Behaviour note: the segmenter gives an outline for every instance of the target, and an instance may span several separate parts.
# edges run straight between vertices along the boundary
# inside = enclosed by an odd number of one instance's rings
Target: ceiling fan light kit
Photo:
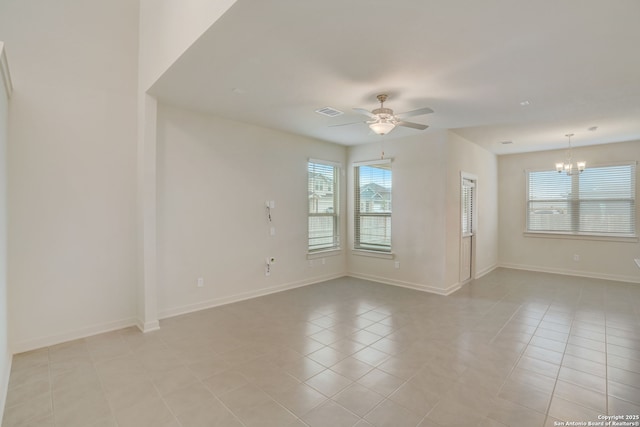
[[[384,103],[388,97],[385,93],[376,96],[380,103],[380,107],[371,111],[361,108],[354,108],[353,110],[370,118],[371,120],[365,121],[372,131],[379,135],[386,135],[394,129],[399,126],[407,127],[420,130],[428,129],[427,125],[405,121],[404,118],[419,115],[433,113],[432,109],[426,107],[395,115],[392,109],[384,108]],[[354,123],[348,123],[341,125],[334,126],[341,126],[353,124]]]
[[[387,134],[393,130],[396,126],[395,124],[389,121],[383,120],[375,122],[369,124],[370,129],[374,132],[379,135],[383,135]]]

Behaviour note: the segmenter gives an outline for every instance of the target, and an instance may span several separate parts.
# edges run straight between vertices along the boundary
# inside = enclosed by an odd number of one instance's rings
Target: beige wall
[[[460,263],[461,221],[461,196],[460,192],[461,180],[461,172],[472,174],[477,178],[476,185],[476,201],[477,221],[475,225],[474,264],[474,277],[478,277],[494,269],[498,263],[498,203],[497,156],[452,132],[448,132],[447,150],[446,211],[447,222],[446,227],[446,275],[445,282],[448,288],[459,282]]]
[[[155,81],[221,16],[234,4],[236,0],[140,0],[140,74],[140,88],[142,92],[148,90]]]
[[[524,168],[547,167],[563,154],[553,152],[497,157],[450,132],[433,130],[400,140],[385,140],[385,156],[394,158],[393,260],[356,256],[351,253],[352,239],[347,223],[352,218],[352,162],[379,158],[381,145],[373,144],[348,148],[161,105],[158,130],[158,212],[157,264],[153,263],[160,316],[166,316],[350,273],[362,277],[444,294],[458,287],[459,254],[460,170],[478,176],[478,229],[476,251],[476,275],[485,273],[497,265],[638,281],[638,270],[632,258],[640,258],[638,243],[625,243],[524,237]],[[136,186],[138,128],[155,132],[154,122],[145,120],[144,91],[217,19],[233,4],[234,0],[206,1],[151,0],[98,2],[29,0],[0,2],[0,39],[5,41],[11,56],[15,90],[11,101],[7,158],[9,187],[6,203],[8,214],[8,265],[10,340],[16,352],[135,323],[137,314],[138,269],[136,201],[140,199]],[[309,261],[306,257],[306,161],[309,156],[344,163],[343,196],[343,254]],[[639,159],[639,141],[575,150],[589,163]],[[269,236],[263,207],[266,199],[275,200],[274,221],[276,236]],[[264,277],[264,257],[276,256],[271,277]],[[204,288],[195,287],[198,276],[206,279]],[[572,261],[573,253],[582,256],[579,264]],[[155,305],[155,293],[148,298]]]
[[[509,267],[636,282],[640,282],[640,271],[634,262],[634,258],[640,258],[640,246],[638,242],[594,241],[596,240],[540,237],[529,237],[522,235],[525,229],[526,195],[525,169],[553,168],[556,161],[565,157],[565,150],[557,150],[525,154],[499,156],[499,196],[500,204],[499,213],[500,225],[499,229],[500,265]],[[587,166],[615,162],[640,160],[640,141],[574,148],[573,157],[587,162]],[[573,261],[573,255],[580,255],[580,262]],[[635,219],[639,220],[640,216],[637,210]]]
[[[7,162],[9,96],[12,88],[10,80],[8,64],[4,50],[4,43],[0,41],[0,414],[4,413],[4,408],[11,364],[11,354],[8,343],[7,280],[7,215],[8,211],[7,200],[8,179]]]
[[[349,236],[348,268],[351,275],[423,290],[443,293],[444,261],[441,250],[445,240],[444,194],[443,179],[445,172],[446,150],[446,132],[436,131],[418,136],[394,140],[383,140],[383,145],[375,143],[350,147],[348,168]],[[359,255],[351,252],[353,245],[353,163],[380,159],[382,148],[386,157],[392,159],[393,182],[392,207],[392,249],[395,259],[384,259]],[[395,269],[395,262],[400,262],[400,268]]]
[[[8,162],[9,166],[9,248],[10,322],[12,349],[17,352],[131,324],[135,319],[136,239],[135,220],[136,112],[138,3],[127,0],[99,2],[29,0],[0,2],[0,39],[4,40],[11,63],[14,90],[10,107]]]
[[[392,158],[393,182],[392,246],[395,259],[381,259],[348,253],[349,272],[355,276],[442,294],[450,293],[460,285],[458,279],[460,248],[460,170],[478,175],[480,184],[480,209],[486,209],[486,214],[481,214],[478,241],[477,273],[490,271],[497,263],[497,242],[496,215],[497,207],[496,156],[448,131],[431,131],[416,136],[397,140],[386,140],[384,144],[385,157]],[[380,159],[381,147],[378,143],[351,147],[349,151],[349,166],[354,162]],[[350,192],[353,187],[353,174],[350,166],[348,188]],[[349,220],[352,225],[353,206],[350,205]],[[353,238],[350,234],[350,248],[353,244]],[[396,262],[400,263],[399,268],[395,268]]]
[[[287,288],[320,281],[346,274],[345,258],[342,254],[321,259],[307,261],[307,159],[313,158],[345,163],[346,151],[345,147],[167,106],[160,104],[158,116],[158,243],[157,252],[159,317],[164,317]],[[276,204],[272,214],[273,223],[267,223],[265,200],[274,200]],[[277,258],[269,277],[265,276],[265,257]],[[197,277],[204,277],[205,287],[196,287]],[[341,185],[343,206],[346,197],[344,179]],[[345,235],[344,215],[340,234]],[[270,226],[275,227],[275,236],[270,235]]]

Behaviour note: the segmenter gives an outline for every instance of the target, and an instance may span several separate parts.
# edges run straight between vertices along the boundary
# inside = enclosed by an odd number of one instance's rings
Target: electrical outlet
[[[580,261],[580,255],[576,254],[573,255],[573,260],[577,262]]]
[[[201,277],[197,279],[197,287],[201,288],[204,287],[204,279],[205,278]]]

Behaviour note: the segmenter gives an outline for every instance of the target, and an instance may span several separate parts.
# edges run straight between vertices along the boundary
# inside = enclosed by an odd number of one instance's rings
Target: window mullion
[[[577,233],[580,231],[580,208],[581,206],[579,196],[580,192],[579,175],[572,175],[571,178],[571,194],[570,198],[571,208],[571,228],[572,232]]]
[[[527,171],[527,196],[526,231],[581,235],[636,237],[635,200],[636,194],[636,163],[627,163],[608,166],[594,166],[577,175],[558,174],[553,171]]]

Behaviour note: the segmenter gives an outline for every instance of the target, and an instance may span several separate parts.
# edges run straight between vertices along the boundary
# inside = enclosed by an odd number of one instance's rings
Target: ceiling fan
[[[364,122],[378,135],[384,135],[389,133],[397,126],[402,126],[420,130],[428,129],[428,125],[405,121],[404,118],[426,114],[433,113],[433,110],[427,107],[409,111],[395,115],[392,110],[383,106],[388,97],[385,93],[376,96],[380,103],[380,107],[371,111],[361,108],[353,108],[353,110],[372,119]],[[354,124],[359,122],[349,123],[334,125],[332,127],[342,126]]]

